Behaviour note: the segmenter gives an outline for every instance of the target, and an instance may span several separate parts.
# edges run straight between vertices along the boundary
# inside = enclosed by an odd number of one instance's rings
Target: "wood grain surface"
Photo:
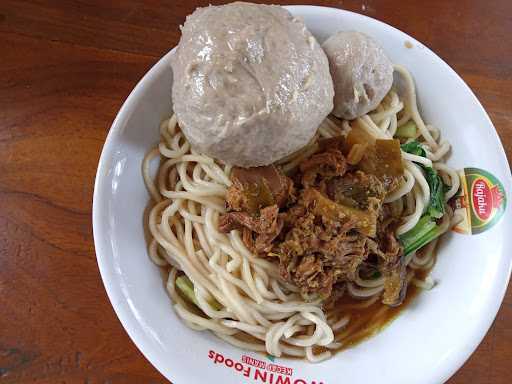
[[[216,1],[130,1],[0,0],[0,383],[111,383],[163,383],[167,382],[141,354],[130,340],[113,312],[102,284],[96,262],[92,236],[91,211],[94,177],[101,149],[111,123],[124,100],[140,78],[159,58],[179,41],[179,25],[196,6]],[[355,11],[379,19],[404,31],[429,46],[451,65],[473,89],[493,120],[510,159],[512,153],[512,0],[419,1],[387,0],[320,1],[316,3]],[[449,383],[462,384],[510,383],[512,374],[512,292],[510,288],[496,320],[479,348]]]

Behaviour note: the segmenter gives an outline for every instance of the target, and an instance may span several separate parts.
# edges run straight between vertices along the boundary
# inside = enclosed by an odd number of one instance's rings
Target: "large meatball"
[[[178,47],[171,61],[174,77],[172,91],[174,110],[181,128],[193,147],[204,153],[230,164],[246,167],[266,165],[294,152],[308,143],[322,121],[332,110],[334,92],[327,59],[322,49],[303,23],[280,6],[260,5],[239,2],[226,5],[200,8],[186,19]]]
[[[363,115],[376,108],[391,88],[393,80],[393,66],[381,47],[371,37],[359,32],[338,32],[325,41],[322,46],[328,58],[335,91],[333,115],[345,119],[353,119]]]

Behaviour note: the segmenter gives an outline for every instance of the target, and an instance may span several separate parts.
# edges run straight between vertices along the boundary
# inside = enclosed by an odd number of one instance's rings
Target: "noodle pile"
[[[299,294],[299,289],[281,279],[276,264],[253,255],[244,244],[238,231],[225,234],[218,231],[219,215],[225,212],[225,193],[231,183],[229,177],[231,168],[193,150],[177,126],[176,117],[172,117],[160,124],[161,141],[158,146],[147,154],[143,162],[143,176],[154,203],[149,215],[148,225],[151,236],[149,244],[149,255],[156,264],[170,269],[166,286],[177,314],[191,328],[197,330],[209,330],[222,339],[242,349],[265,352],[278,357],[284,355],[304,357],[313,363],[331,357],[331,350],[341,348],[340,333],[350,321],[349,314],[325,313],[320,300],[305,302]],[[424,123],[418,111],[413,79],[405,68],[396,65],[395,70],[404,81],[405,93],[402,98],[392,89],[376,110],[357,119],[357,124],[376,139],[391,139],[399,126],[412,119],[418,128],[418,139],[427,151],[427,158],[403,152],[404,176],[401,185],[386,197],[385,203],[390,203],[393,211],[404,220],[396,231],[399,236],[414,227],[424,212],[430,198],[429,186],[416,162],[435,168],[450,188],[445,195],[446,202],[458,192],[460,182],[457,173],[445,164],[444,160],[450,149],[449,143],[441,139],[439,129]],[[350,122],[344,120],[340,127],[328,118],[322,124],[312,142],[298,152],[277,163],[286,174],[317,150],[317,139],[338,136],[350,129]],[[415,270],[429,269],[434,265],[436,240],[424,246],[420,253],[409,254],[406,259],[409,282],[423,288],[431,288],[434,284],[430,277],[422,280],[415,277]],[[361,306],[369,306],[378,300],[384,288],[384,276],[367,281],[358,276],[355,283],[347,283],[348,294],[361,300]],[[197,308],[179,295],[176,290],[176,278],[181,271],[193,282]],[[444,231],[448,231],[456,220],[448,206],[441,225]],[[151,160],[160,156],[160,164],[155,182],[151,178],[149,170]],[[315,353],[321,346],[322,352]]]

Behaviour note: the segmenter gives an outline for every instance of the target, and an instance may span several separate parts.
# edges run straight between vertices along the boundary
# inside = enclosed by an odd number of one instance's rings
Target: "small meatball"
[[[393,66],[381,47],[371,38],[363,33],[350,31],[351,32],[339,32],[329,38],[322,46],[328,58],[335,91],[333,114],[340,118],[351,120],[363,115],[376,108],[391,88],[393,80]]]
[[[334,91],[327,58],[320,46],[301,20],[294,18],[284,7],[237,2],[229,4],[196,9],[193,14],[187,17],[177,49],[171,60],[174,80],[172,90],[173,105],[179,124],[185,135],[195,149],[229,164],[245,167],[268,165],[294,152],[307,144],[312,138],[321,122],[332,111]]]

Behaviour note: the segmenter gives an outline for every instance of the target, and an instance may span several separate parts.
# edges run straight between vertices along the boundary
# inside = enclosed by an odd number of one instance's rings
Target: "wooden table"
[[[106,296],[97,267],[92,235],[91,210],[94,178],[99,155],[111,122],[130,91],[147,70],[179,40],[178,27],[197,5],[205,5],[211,1],[44,1],[0,0],[0,383],[163,383],[167,382],[137,350],[119,323]],[[512,156],[512,0],[470,1],[432,0],[428,2],[392,1],[318,1],[322,4],[352,10],[384,21],[410,34],[430,47],[451,65],[473,89],[490,115],[500,135],[510,160]],[[477,351],[449,383],[509,383],[512,375],[512,293],[509,289],[496,321]]]

